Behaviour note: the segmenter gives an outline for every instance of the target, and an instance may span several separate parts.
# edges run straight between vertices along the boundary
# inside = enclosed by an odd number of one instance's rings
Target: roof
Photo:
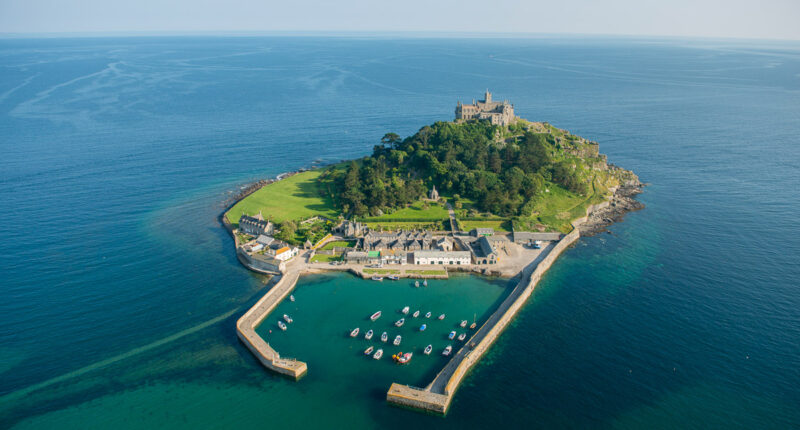
[[[275,240],[273,237],[265,235],[262,234],[257,237],[256,242],[257,242],[263,245],[267,245],[271,244]]]
[[[378,251],[369,251],[367,254],[368,257],[378,257],[380,256],[380,252]]]
[[[468,251],[414,251],[414,258],[438,258],[443,257],[458,258],[471,257],[471,253]]]
[[[495,233],[494,232],[493,228],[475,228],[476,234],[479,235],[492,235]]]
[[[275,255],[281,254],[290,250],[290,248],[285,246],[285,247],[280,248],[275,251]]]
[[[559,240],[562,234],[558,232],[521,232],[513,231],[513,240],[516,242],[520,241],[539,240],[550,241],[555,240]]]

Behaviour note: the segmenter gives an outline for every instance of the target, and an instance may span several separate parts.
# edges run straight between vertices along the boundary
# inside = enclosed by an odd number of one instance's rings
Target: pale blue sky
[[[421,32],[613,34],[618,35],[726,37],[739,38],[800,39],[800,0],[613,0],[601,1],[579,0],[389,0],[227,0],[0,0],[0,33],[131,32],[321,31],[326,32],[361,31]]]

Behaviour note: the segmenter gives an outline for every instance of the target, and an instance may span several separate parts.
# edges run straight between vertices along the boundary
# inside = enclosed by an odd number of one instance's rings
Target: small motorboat
[[[372,321],[376,321],[379,317],[380,318],[382,314],[381,311],[378,311],[376,312],[370,316],[370,320]]]
[[[382,356],[383,355],[383,351],[382,349],[378,349],[373,356],[373,357],[375,360],[379,360]]]
[[[415,281],[415,287],[419,288],[418,287],[420,286],[419,281]]]
[[[469,327],[471,329],[475,329],[477,325],[474,321]]]
[[[412,315],[412,317],[416,318],[420,315],[420,311],[419,310],[415,311]]]
[[[427,280],[424,280],[423,282],[423,286],[427,287],[428,285]]]
[[[381,281],[384,279],[381,277],[376,275],[371,277],[371,280],[376,281]]]
[[[401,319],[395,322],[395,326],[399,327],[403,326],[404,322],[405,322],[404,318],[401,318]]]
[[[359,328],[357,327],[350,332],[350,337],[355,337],[357,336],[359,332]]]
[[[460,328],[461,327],[463,328],[467,326],[468,321],[466,320],[462,320],[460,324]]]
[[[456,335],[456,331],[451,331],[448,336],[448,340],[449,338],[450,340],[454,339]]]
[[[293,321],[293,319],[286,314],[285,315],[284,313],[283,318],[286,323],[292,323]]]
[[[431,312],[427,312],[425,315],[425,318],[429,318],[433,315],[432,314]]]
[[[409,306],[405,306],[401,311],[402,313],[407,315],[409,313],[410,309],[410,307]]]
[[[444,356],[448,356],[451,354],[452,350],[452,346],[449,345],[443,350],[442,355]]]
[[[370,329],[367,333],[366,331],[365,338],[366,340],[370,340],[373,336],[373,330]]]
[[[421,331],[425,331],[427,327],[426,324],[422,324],[419,330]]]
[[[381,336],[381,341],[383,342],[387,342],[388,340],[388,336],[387,332],[383,332]]]
[[[424,350],[424,354],[427,355],[429,355],[432,351],[432,345],[429,344]]]
[[[442,315],[439,315],[438,319],[440,320],[444,320],[445,318],[445,314],[440,314]]]
[[[286,324],[282,321],[278,321],[277,326],[283,331],[285,331],[287,328]]]
[[[458,336],[458,340],[460,341],[464,341],[466,338],[466,333],[462,333]]]
[[[413,353],[403,353],[401,352],[393,356],[393,359],[399,364],[404,364],[408,363],[411,359],[413,355]]]
[[[401,344],[402,339],[401,335],[397,335],[394,340],[393,343],[393,345],[397,346]]]
[[[368,356],[371,355],[374,349],[374,347],[373,346],[369,346],[364,352],[364,354]]]
[[[396,281],[400,279],[399,276],[393,275],[389,275],[388,278],[390,280]]]
[[[292,295],[290,295],[290,300],[291,302],[295,302],[295,297]]]

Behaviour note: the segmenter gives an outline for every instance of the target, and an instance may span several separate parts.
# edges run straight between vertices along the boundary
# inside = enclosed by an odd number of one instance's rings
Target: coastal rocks
[[[587,221],[581,224],[579,228],[581,236],[592,236],[607,231],[607,227],[612,224],[621,221],[626,213],[643,209],[646,206],[632,197],[642,192],[643,185],[637,180],[632,180],[627,182],[616,191],[607,207],[595,211],[589,214]]]

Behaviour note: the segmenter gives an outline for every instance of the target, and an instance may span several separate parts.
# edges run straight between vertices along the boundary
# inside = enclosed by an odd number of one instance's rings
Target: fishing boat
[[[364,352],[364,354],[368,356],[371,355],[374,349],[374,347],[373,346],[369,346]]]
[[[284,313],[283,318],[286,323],[292,323],[293,321],[293,319],[286,314],[285,315]]]
[[[410,310],[410,307],[408,306],[406,306],[400,311],[404,314],[408,314]]]
[[[440,320],[444,320],[445,318],[445,314],[440,314],[442,315],[439,315],[438,319]]]
[[[412,318],[413,317],[415,318],[419,316],[420,312],[418,309],[417,311],[416,311],[412,314]]]
[[[295,301],[295,297],[292,295],[290,295],[290,301],[293,302]]]
[[[419,281],[415,281],[415,287],[419,288],[418,287],[420,286]]]
[[[427,287],[428,285],[427,280],[424,280],[423,282],[423,286]]]
[[[382,349],[378,349],[373,356],[373,357],[375,360],[379,360],[382,356],[383,355],[383,351]]]
[[[432,351],[432,345],[429,344],[424,350],[424,354],[427,355],[429,355]]]
[[[370,340],[373,336],[373,330],[370,329],[367,333],[366,331],[365,338],[366,340]]]
[[[394,340],[393,343],[393,345],[397,346],[401,344],[402,339],[401,335],[397,335]]]
[[[456,335],[456,331],[451,331],[448,336],[448,340],[449,338],[450,340],[454,339]]]
[[[425,315],[425,318],[430,318],[432,314],[431,312],[427,312]]]
[[[376,281],[381,281],[384,279],[381,277],[376,275],[371,277],[371,280]]]
[[[404,364],[408,363],[411,359],[413,355],[413,353],[403,353],[401,352],[393,356],[393,359],[399,364]]]
[[[466,333],[462,333],[458,336],[458,340],[460,341],[464,341],[466,338]]]
[[[359,328],[357,327],[350,332],[350,337],[355,337],[357,336],[359,332]]]
[[[286,324],[282,321],[278,321],[277,326],[283,331],[285,331],[287,328]]]
[[[468,322],[467,320],[462,320],[460,324],[460,327],[464,328],[464,326],[465,328]]]
[[[475,329],[477,325],[474,321],[469,327],[471,329]]]
[[[421,331],[425,331],[427,327],[426,324],[422,324],[419,330]]]
[[[449,356],[452,351],[452,346],[449,345],[443,350],[442,355],[447,356]]]
[[[387,342],[388,340],[388,336],[387,332],[383,332],[381,336],[381,341],[383,342]]]
[[[393,275],[389,275],[388,278],[390,280],[396,281],[400,279],[399,276]]]
[[[401,318],[401,319],[395,322],[395,326],[400,327],[404,324],[405,321],[404,318]]]
[[[382,314],[381,311],[378,311],[376,312],[370,316],[370,320],[372,321],[376,321],[379,317],[380,318]]]

